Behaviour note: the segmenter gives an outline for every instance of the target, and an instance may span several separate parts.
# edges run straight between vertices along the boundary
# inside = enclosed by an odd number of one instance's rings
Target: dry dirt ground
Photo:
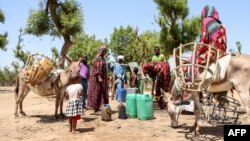
[[[49,100],[45,97],[41,97],[31,92],[25,99],[23,105],[24,111],[28,115],[25,117],[14,118],[14,112],[15,100],[13,91],[15,87],[0,87],[0,140],[3,141],[23,140],[28,141],[62,141],[66,140],[79,141],[131,141],[173,141],[196,140],[223,140],[223,126],[213,126],[205,122],[204,123],[203,134],[197,137],[193,136],[189,131],[194,122],[194,115],[181,115],[179,122],[182,126],[176,129],[170,128],[170,119],[166,111],[167,110],[154,110],[154,120],[143,121],[136,119],[130,119],[122,120],[118,119],[118,115],[117,112],[112,115],[112,121],[108,122],[105,122],[100,119],[100,115],[90,115],[93,111],[89,110],[83,115],[77,125],[78,133],[74,134],[68,132],[68,120],[64,119],[56,120],[54,117],[54,100]],[[110,105],[113,110],[117,111],[117,107],[117,102],[111,101]],[[64,112],[67,103],[66,99],[64,102]],[[245,118],[244,114],[242,117]]]

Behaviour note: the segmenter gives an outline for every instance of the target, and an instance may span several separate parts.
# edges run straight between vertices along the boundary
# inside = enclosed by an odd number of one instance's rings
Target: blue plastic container
[[[126,100],[126,89],[122,88],[117,88],[116,91],[116,98],[118,102],[125,102]]]
[[[137,95],[136,99],[137,109],[137,115],[138,119],[143,120],[148,120],[153,119],[154,115],[153,106],[153,99],[151,95]]]

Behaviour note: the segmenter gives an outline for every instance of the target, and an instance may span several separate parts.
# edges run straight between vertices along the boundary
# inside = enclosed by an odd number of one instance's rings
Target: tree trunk
[[[59,67],[63,69],[64,67],[65,58],[64,55],[66,55],[68,51],[72,44],[72,40],[71,42],[69,35],[65,37],[64,38],[64,43],[61,50],[59,58]]]
[[[66,55],[69,49],[72,44],[72,41],[70,39],[70,34],[64,33],[62,31],[62,26],[59,21],[57,17],[57,7],[60,6],[57,1],[58,0],[48,0],[48,8],[49,8],[52,20],[58,30],[58,32],[62,34],[64,41],[64,43],[61,49],[60,55],[59,58],[59,67],[63,69],[64,67],[65,58],[64,55]]]

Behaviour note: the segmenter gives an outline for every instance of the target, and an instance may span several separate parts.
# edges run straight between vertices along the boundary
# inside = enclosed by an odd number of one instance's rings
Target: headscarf
[[[96,58],[97,56],[97,58],[100,57],[104,57],[102,56],[101,56],[105,50],[106,52],[107,50],[107,46],[105,45],[101,45],[98,50]]]
[[[203,9],[201,13],[202,20],[203,19],[207,17],[212,17],[218,20],[219,20],[219,15],[217,11],[214,6],[206,5]]]

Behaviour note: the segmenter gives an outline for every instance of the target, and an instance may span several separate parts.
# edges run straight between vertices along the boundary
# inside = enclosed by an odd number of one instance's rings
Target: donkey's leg
[[[248,119],[248,123],[250,123],[250,88],[248,87],[249,85],[248,86],[244,85],[239,85],[241,86],[236,87],[236,89],[243,103],[246,110],[246,112]]]
[[[30,90],[27,86],[23,94],[20,99],[19,107],[19,111],[22,116],[26,116],[25,111],[24,113],[22,104],[24,99],[28,94],[30,91]]]
[[[194,102],[194,107],[195,119],[194,128],[194,132],[196,135],[199,134],[201,126],[202,126],[201,123],[201,109],[202,111],[201,106],[199,99],[199,93],[197,92],[192,92],[192,94]]]
[[[58,110],[60,99],[60,93],[57,93],[56,95],[55,108],[55,118],[58,119],[59,118],[58,115]]]
[[[19,84],[19,81],[18,82],[15,93],[16,94],[15,97],[16,102],[15,103],[15,114],[14,112],[15,117],[18,117],[18,106],[22,108],[22,104],[20,103],[22,103],[22,99],[27,85],[26,86],[25,82],[21,81],[20,82],[23,82]],[[20,109],[19,110],[20,112]]]
[[[63,107],[64,93],[66,92],[62,91],[61,90],[60,101],[60,116],[61,118],[65,118],[65,115],[63,113]]]

